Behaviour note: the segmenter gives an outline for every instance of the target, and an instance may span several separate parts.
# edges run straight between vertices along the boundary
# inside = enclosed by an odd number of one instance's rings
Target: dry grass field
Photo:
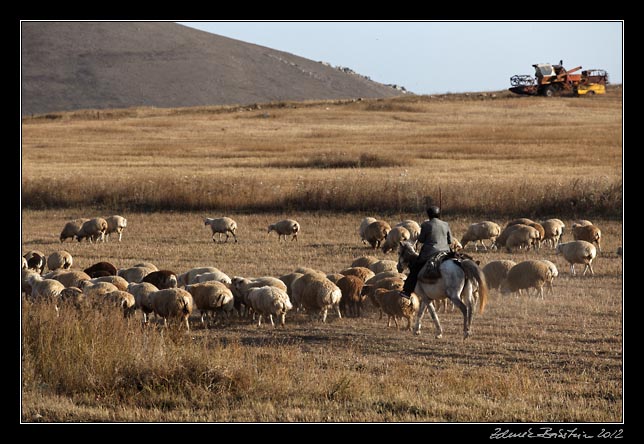
[[[367,254],[396,259],[361,244],[356,230],[364,216],[376,216],[393,224],[408,218],[422,221],[425,203],[442,189],[445,217],[459,239],[470,223],[486,219],[502,224],[516,216],[561,218],[569,228],[575,218],[590,218],[603,230],[603,248],[594,265],[595,276],[571,276],[566,262],[550,249],[515,253],[468,251],[483,264],[496,259],[550,258],[561,271],[552,295],[515,297],[492,291],[486,312],[475,315],[471,337],[463,341],[461,313],[439,313],[445,336],[436,340],[429,315],[419,336],[387,326],[370,304],[361,319],[329,317],[327,324],[312,323],[304,313],[288,313],[285,328],[258,327],[249,320],[235,318],[209,329],[201,328],[196,312],[191,319],[192,331],[175,333],[156,326],[141,329],[140,314],[127,322],[119,314],[64,312],[56,319],[51,307],[22,303],[21,420],[25,422],[277,422],[618,423],[623,421],[623,262],[615,253],[623,238],[621,89],[613,88],[605,97],[549,99],[469,95],[422,97],[341,103],[274,104],[251,109],[207,108],[172,110],[143,109],[72,113],[22,120],[22,250],[69,251],[80,269],[104,259],[124,268],[145,260],[179,273],[196,266],[213,265],[232,276],[281,275],[303,265],[334,273],[348,266],[354,258]],[[67,220],[120,213],[129,220],[121,243],[58,242],[58,234]],[[213,243],[202,217],[231,215],[239,224],[239,243]],[[266,226],[285,217],[297,218],[303,228],[298,242],[279,242]]]

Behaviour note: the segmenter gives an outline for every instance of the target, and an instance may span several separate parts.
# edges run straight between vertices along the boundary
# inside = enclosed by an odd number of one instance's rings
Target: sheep
[[[369,285],[375,284],[381,280],[387,278],[395,278],[404,281],[408,277],[404,273],[400,273],[397,271],[392,271],[391,270],[387,271],[380,272],[371,277],[364,282]]]
[[[398,290],[387,290],[380,288],[375,291],[375,297],[382,311],[388,315],[387,326],[389,328],[392,317],[397,329],[398,327],[397,317],[404,317],[407,321],[406,330],[411,330],[411,320],[415,317],[418,312],[420,305],[418,297],[414,293],[408,298],[403,298]]]
[[[583,276],[589,270],[592,276],[594,274],[592,267],[592,262],[596,255],[596,248],[592,243],[581,240],[576,240],[565,243],[560,243],[556,248],[556,254],[561,254],[570,264],[571,275],[575,276],[575,264],[584,264]]]
[[[493,289],[498,289],[501,283],[507,276],[508,271],[517,263],[511,260],[496,260],[488,263],[482,268],[482,270],[485,276],[488,288]]]
[[[106,294],[120,290],[115,285],[108,282],[102,282],[92,283],[89,281],[85,281],[78,286],[83,292],[87,298],[96,302],[101,302]]]
[[[149,314],[153,312],[153,309],[150,298],[150,294],[159,290],[157,287],[152,284],[145,282],[139,283],[129,283],[127,289],[128,292],[134,296],[135,300],[135,307],[141,310],[143,314],[143,320],[144,324],[147,324]]]
[[[374,256],[362,256],[353,260],[352,264],[351,262],[351,267],[364,267],[368,268],[369,266],[370,265],[378,261],[379,259]]]
[[[364,237],[366,241],[370,244],[373,249],[380,248],[382,242],[386,239],[387,235],[391,229],[390,225],[387,222],[378,220],[368,225],[365,230]]]
[[[278,235],[278,242],[283,235],[285,242],[287,237],[285,236],[292,235],[292,242],[293,240],[297,241],[297,237],[299,233],[301,228],[299,223],[292,219],[286,219],[275,223],[268,226],[268,231],[269,235],[274,230]]]
[[[207,266],[202,267],[196,267],[192,268],[185,272],[177,275],[177,286],[183,286],[191,284],[195,282],[195,278],[197,275],[212,272],[219,272],[220,270],[215,267]]]
[[[533,223],[534,223],[534,221],[528,218],[519,218],[510,221],[506,224],[506,228],[511,226],[514,225],[520,224],[529,225]]]
[[[28,265],[28,263],[26,259],[27,258],[21,257],[21,269],[25,270],[29,268]]]
[[[339,274],[346,276],[349,275],[357,276],[359,278],[364,282],[376,275],[373,271],[368,268],[362,267],[350,267],[339,272]]]
[[[387,233],[385,240],[382,245],[381,249],[385,254],[391,251],[397,251],[401,241],[409,241],[411,235],[409,231],[405,228],[400,226],[396,226]]]
[[[272,325],[275,326],[272,316],[278,316],[280,325],[284,327],[286,313],[291,310],[293,306],[285,290],[280,289],[273,286],[261,286],[263,287],[252,288],[249,292],[247,298],[253,311],[259,315],[257,327],[261,326],[262,317],[266,315],[268,316]]]
[[[376,274],[386,271],[397,271],[397,261],[389,260],[380,260],[367,267]]]
[[[505,294],[517,291],[520,295],[522,289],[535,288],[539,295],[543,298],[543,285],[552,281],[552,273],[549,265],[540,260],[528,260],[518,263],[509,270],[506,277],[502,282],[500,286],[501,293]]]
[[[405,220],[395,225],[395,227],[403,227],[409,231],[410,235],[408,241],[415,245],[421,230],[421,228],[417,221],[411,220]]]
[[[23,256],[27,263],[27,268],[36,271],[40,274],[43,274],[46,264],[46,258],[45,254],[40,251],[36,250],[31,250],[26,253]]]
[[[550,218],[552,219],[547,219],[541,222],[541,226],[544,228],[543,243],[547,242],[553,249],[560,243],[565,229],[565,225],[560,219]]]
[[[154,264],[150,262],[140,262],[138,263],[133,265],[133,267],[142,267],[150,269],[152,271],[157,271],[159,270],[157,266]]]
[[[337,282],[345,276],[344,274],[338,273],[328,273],[330,274],[326,274],[326,278],[330,280],[332,282],[337,285]],[[369,272],[371,273],[370,269]]]
[[[517,224],[515,229],[510,233],[505,242],[505,246],[508,252],[511,252],[513,248],[524,247],[528,249],[538,241],[540,235],[538,231],[533,227],[521,224]]]
[[[123,310],[123,314],[126,319],[132,316],[136,310],[135,299],[133,295],[126,291],[120,290],[116,290],[102,294],[102,299],[102,300],[96,302],[101,305],[112,305]]]
[[[327,275],[324,271],[307,267],[300,266],[295,269],[294,272],[298,273],[307,274],[317,274],[325,277]]]
[[[293,282],[293,287],[292,291],[293,297],[293,305],[301,305],[305,308],[312,318],[317,315],[321,318],[321,322],[325,323],[327,317],[328,309],[332,308],[336,310],[338,318],[342,318],[339,305],[342,294],[340,288],[325,277],[318,274],[305,274]]]
[[[573,225],[572,232],[574,240],[581,240],[589,242],[596,245],[598,253],[601,253],[601,230],[597,226],[593,225]]]
[[[66,223],[61,232],[59,238],[62,244],[66,239],[70,238],[73,241],[84,222],[90,220],[86,218],[80,218]]]
[[[172,271],[168,270],[158,270],[147,274],[143,277],[142,282],[147,282],[151,283],[156,286],[159,290],[177,287],[177,278],[176,274]]]
[[[482,240],[491,240],[490,246],[493,246],[496,239],[501,234],[501,229],[499,225],[492,221],[484,221],[476,223],[470,224],[466,232],[463,236],[460,242],[463,249],[470,242],[474,242],[475,251],[478,251],[478,242],[486,250],[488,249]]]
[[[29,280],[31,276],[41,276],[37,271],[29,269],[21,269],[21,293],[25,296],[30,298],[32,290]]]
[[[341,296],[340,307],[342,312],[351,317],[360,317],[363,302],[365,297],[362,294],[362,289],[364,285],[364,281],[360,277],[353,275],[346,275],[337,281],[336,285],[341,291]]]
[[[29,275],[28,282],[31,289],[31,301],[40,301],[53,302],[57,317],[59,313],[59,301],[60,293],[66,288],[63,284],[56,280],[51,279],[47,279],[36,273]]]
[[[552,262],[548,260],[542,259],[542,261],[548,265],[550,269],[551,273],[551,280],[547,282],[546,281],[546,286],[550,293],[553,294],[554,292],[553,286],[553,282],[556,277],[558,277],[558,270],[555,264]]]
[[[129,267],[131,268],[120,269],[117,271],[117,275],[122,277],[129,282],[141,282],[145,276],[154,271],[156,271],[151,269],[151,268],[139,266]]]
[[[49,255],[47,259],[47,267],[52,271],[59,269],[69,269],[73,263],[73,259],[71,254],[67,251],[61,250],[62,251],[57,251]]]
[[[229,233],[234,237],[234,241],[238,242],[236,235],[237,223],[232,219],[228,217],[212,218],[204,217],[204,226],[210,226],[212,233],[212,238],[213,242],[216,242],[215,238],[215,234],[218,234],[218,239],[221,243],[221,237],[224,233],[226,236],[225,242],[227,242],[230,236]]]
[[[577,226],[581,226],[594,225],[591,221],[582,219],[578,220],[576,220],[576,221],[572,223],[572,228],[576,227]]]
[[[391,290],[402,291],[404,284],[404,280],[397,277],[385,277],[373,282],[367,281],[362,289],[362,295],[369,299],[375,308],[379,309],[379,319],[382,319],[382,309],[379,302],[375,297],[375,293],[379,288],[387,290]]]
[[[179,288],[170,288],[156,291],[149,294],[149,300],[154,313],[164,320],[164,325],[168,326],[169,320],[173,321],[177,321],[179,327],[184,323],[187,330],[190,331],[189,318],[192,312],[194,303],[191,295],[187,290]]]
[[[66,287],[60,292],[59,299],[60,301],[59,306],[72,306],[78,310],[81,310],[89,308],[89,303],[85,295],[82,290],[77,287]]]
[[[220,310],[229,315],[234,307],[234,299],[231,290],[223,283],[215,281],[211,281],[206,283],[197,283],[186,285],[185,288],[192,296],[195,308],[200,310],[201,314],[201,324],[206,327],[205,319],[211,312],[214,318],[215,310]]]
[[[88,220],[82,224],[79,230],[76,235],[78,242],[81,242],[83,239],[87,238],[89,242],[100,240],[104,240],[104,236],[108,226],[105,218],[97,217],[92,219]]]
[[[366,217],[362,219],[362,220],[359,227],[358,232],[361,239],[362,243],[366,245],[367,241],[366,240],[365,233],[368,226],[372,223],[377,221],[377,219],[373,217]]]
[[[116,276],[118,270],[116,266],[108,262],[102,261],[94,264],[82,270],[86,273],[92,278],[103,276]]]
[[[196,275],[192,283],[200,283],[212,281],[220,282],[226,284],[231,284],[232,282],[231,278],[226,274],[220,271],[216,271],[214,272],[208,272]]]
[[[303,276],[303,273],[296,272],[292,272],[281,276],[279,278],[285,285],[286,287],[286,291],[288,295],[291,299],[292,301],[292,285],[295,280],[300,277]]]
[[[537,230],[539,236],[534,242],[534,244],[535,248],[539,249],[544,238],[545,234],[545,230],[543,226],[539,223],[538,222],[534,222],[528,225],[529,226],[530,226]]]
[[[242,314],[241,304],[247,309],[250,308],[250,304],[247,298],[250,289],[265,286],[273,286],[286,292],[287,288],[285,283],[279,279],[268,276],[256,278],[246,278],[239,276],[232,277],[232,282],[230,286],[235,300],[234,305],[240,315]]]
[[[82,284],[84,281],[88,281],[92,278],[87,274],[82,271],[78,270],[56,270],[45,275],[46,278],[54,279],[59,281],[66,287],[77,287],[82,289]]]
[[[109,242],[109,235],[113,233],[118,233],[118,241],[121,242],[123,230],[127,227],[127,219],[119,215],[113,215],[105,218],[107,224],[107,228],[105,232],[105,240]]]
[[[107,282],[112,284],[122,291],[128,291],[129,282],[122,277],[118,276],[107,275],[109,276],[103,276],[92,278],[89,282],[93,284],[100,282]]]

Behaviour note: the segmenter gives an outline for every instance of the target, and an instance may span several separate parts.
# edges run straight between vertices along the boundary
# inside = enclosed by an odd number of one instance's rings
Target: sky
[[[562,59],[567,70],[576,67],[606,69],[611,83],[622,83],[624,30],[622,21],[524,22],[497,21],[493,22],[472,21],[468,22],[388,22],[197,22],[178,22],[178,23],[212,33],[290,53],[316,61],[323,61],[335,66],[347,67],[380,83],[401,85],[415,94],[436,94],[452,92],[470,92],[503,90],[510,87],[510,77],[515,74],[534,74],[533,63],[557,63]]]

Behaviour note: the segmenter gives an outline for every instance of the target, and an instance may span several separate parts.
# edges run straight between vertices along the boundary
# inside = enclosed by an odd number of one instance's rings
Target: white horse
[[[484,274],[476,262],[470,259],[465,259],[459,262],[453,259],[449,259],[442,262],[439,268],[441,277],[435,280],[427,281],[422,278],[426,265],[421,269],[414,293],[419,297],[421,304],[416,316],[414,334],[420,334],[421,322],[425,309],[429,310],[436,327],[436,338],[442,337],[442,329],[434,306],[433,301],[447,298],[462,311],[464,318],[464,339],[470,335],[471,322],[475,305],[475,294],[478,293],[479,312],[483,312],[487,302],[488,290]],[[408,242],[401,242],[399,248],[398,271],[402,272],[413,261],[418,258],[419,254],[415,250],[412,244]]]

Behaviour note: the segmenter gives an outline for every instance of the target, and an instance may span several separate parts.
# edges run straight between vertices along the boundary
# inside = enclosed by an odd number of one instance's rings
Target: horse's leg
[[[453,289],[447,290],[447,294],[450,300],[454,305],[460,309],[464,317],[464,337],[466,338],[469,336],[469,332],[471,319],[471,305],[468,311],[468,306],[461,301],[459,293]],[[461,291],[466,291],[466,297],[468,301],[471,299],[471,286],[467,282],[465,286]]]
[[[425,297],[421,298],[420,306],[417,314],[414,329],[414,334],[418,335],[420,334],[421,322],[423,316],[426,308],[432,305],[431,304],[430,302],[428,305],[428,301]]]
[[[442,336],[442,328],[435,309],[434,305],[431,301],[427,306],[427,310],[428,310],[434,322],[436,329],[436,333],[435,338],[440,339]]]

